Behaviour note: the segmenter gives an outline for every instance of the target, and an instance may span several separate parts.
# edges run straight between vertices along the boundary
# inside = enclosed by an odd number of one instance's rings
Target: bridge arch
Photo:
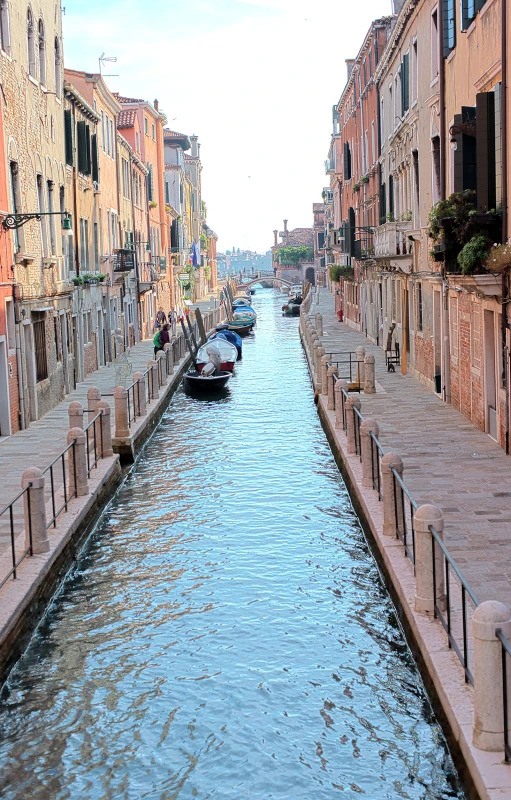
[[[237,285],[237,289],[248,289],[258,284],[271,284],[275,287],[277,286],[290,288],[290,287],[299,282],[295,281],[294,283],[288,280],[271,275],[263,275],[246,282]]]

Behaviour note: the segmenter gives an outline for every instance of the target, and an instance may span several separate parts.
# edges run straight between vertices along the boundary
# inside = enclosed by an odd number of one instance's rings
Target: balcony
[[[413,229],[413,225],[411,221],[401,221],[399,222],[388,222],[376,228],[374,238],[374,256],[377,258],[383,258],[405,256],[411,255],[413,248],[413,242],[407,238]]]
[[[113,271],[117,273],[127,272],[135,269],[135,260],[136,256],[134,251],[130,249],[118,249],[113,252],[115,257]]]

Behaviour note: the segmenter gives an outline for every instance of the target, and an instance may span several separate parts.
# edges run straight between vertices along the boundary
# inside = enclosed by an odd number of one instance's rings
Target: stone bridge
[[[297,281],[292,282],[286,279],[280,278],[271,274],[263,275],[247,280],[245,279],[243,283],[237,283],[237,289],[248,289],[260,283],[263,287],[268,288],[274,287],[275,288],[284,287],[289,288],[299,282]]]

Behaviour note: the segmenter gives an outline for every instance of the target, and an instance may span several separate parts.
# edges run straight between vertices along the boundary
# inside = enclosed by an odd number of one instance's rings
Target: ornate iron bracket
[[[35,220],[40,221],[42,216],[61,216],[65,218],[70,218],[70,213],[66,211],[57,211],[53,212],[40,212],[25,214],[7,214],[2,221],[2,225],[5,230],[11,230],[18,229],[31,220]]]

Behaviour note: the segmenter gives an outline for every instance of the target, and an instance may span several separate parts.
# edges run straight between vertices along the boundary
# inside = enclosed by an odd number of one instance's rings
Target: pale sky
[[[330,141],[332,105],[337,102],[346,82],[345,59],[355,56],[372,19],[391,14],[391,0],[87,0],[64,0],[65,67],[98,72],[98,57],[104,52],[119,59],[103,71],[120,75],[105,78],[110,88],[128,96],[158,99],[172,129],[200,137],[203,168],[203,198],[208,205],[208,223],[219,235],[219,250],[236,247],[265,251],[273,244],[273,228],[282,229],[282,219],[288,218],[290,228],[312,226],[312,203],[321,201],[321,189],[328,183],[323,169]]]

